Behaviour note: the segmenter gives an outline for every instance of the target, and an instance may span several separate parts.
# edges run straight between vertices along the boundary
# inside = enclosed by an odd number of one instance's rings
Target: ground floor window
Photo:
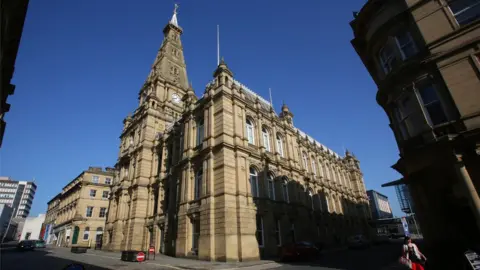
[[[200,229],[200,219],[198,218],[196,218],[192,220],[192,251],[194,251],[198,252],[199,243]]]
[[[90,234],[89,230],[90,231],[89,227],[86,227],[84,231],[83,238],[83,240],[88,240],[89,238],[89,232]]]
[[[256,236],[259,247],[263,247],[264,245],[264,241],[263,224],[263,219],[262,217],[257,215],[256,220]]]
[[[291,236],[291,240],[294,244],[296,242],[295,227],[295,223],[294,225],[293,221],[291,221],[291,227],[290,232]]]
[[[281,220],[277,219],[275,221],[275,230],[276,242],[277,246],[281,246],[282,243],[281,238],[281,228],[280,221]]]

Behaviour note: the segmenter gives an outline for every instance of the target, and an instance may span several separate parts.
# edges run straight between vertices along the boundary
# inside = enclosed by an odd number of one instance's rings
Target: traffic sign
[[[149,253],[155,253],[155,247],[154,246],[150,246],[149,251],[148,249]]]
[[[142,252],[138,252],[137,257],[136,257],[138,262],[143,262],[145,259],[145,254]]]

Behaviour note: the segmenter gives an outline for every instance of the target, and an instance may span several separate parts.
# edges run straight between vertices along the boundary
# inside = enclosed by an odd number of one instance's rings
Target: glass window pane
[[[433,85],[431,85],[431,84],[421,88],[419,92],[420,94],[424,105],[426,105],[432,102],[439,100],[436,90]]]
[[[480,0],[449,0],[449,6],[457,21],[460,25],[464,25],[469,23],[479,18],[480,18]]]
[[[446,116],[440,103],[441,102],[435,102],[435,103],[428,105],[426,108],[433,125],[437,125],[446,122],[447,120]]]

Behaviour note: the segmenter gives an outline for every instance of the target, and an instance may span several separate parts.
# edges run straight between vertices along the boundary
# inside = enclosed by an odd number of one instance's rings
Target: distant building
[[[382,185],[382,187],[389,187],[393,186],[395,189],[399,203],[400,207],[402,211],[403,212],[407,214],[411,214],[415,213],[414,203],[411,197],[410,192],[408,186],[403,183],[403,181],[394,181],[389,183]]]
[[[107,212],[109,205],[110,188],[113,180],[115,170],[111,167],[104,170],[100,167],[91,167],[83,172],[65,186],[61,192],[48,202],[48,209],[45,220],[45,232],[44,239],[47,238],[47,243],[68,247],[72,245],[79,245],[92,247],[97,247],[101,246]]]
[[[36,217],[27,217],[26,219],[21,233],[20,240],[39,240],[40,238],[40,234],[42,229],[42,225],[45,219],[45,214],[41,214]]]
[[[29,1],[27,0],[16,0],[14,1],[1,1],[0,18],[2,18],[1,26],[2,25],[0,40],[0,67],[0,119],[0,148],[1,146],[6,125],[6,123],[3,118],[6,112],[8,112],[10,108],[10,104],[7,103],[7,98],[9,95],[13,95],[15,87],[11,82],[13,76],[18,49],[19,48]]]
[[[29,215],[30,211],[33,201],[37,186],[34,182],[30,181],[15,181],[8,177],[0,177],[0,204],[4,204],[8,205],[14,209],[14,217],[21,218],[25,218]]]
[[[2,240],[5,235],[5,240],[10,240],[14,239],[15,235],[16,227],[17,227],[16,223],[9,224],[13,212],[13,208],[9,206],[4,204],[0,204],[0,241]]]
[[[54,239],[53,228],[55,225],[61,198],[61,193],[59,193],[46,204],[48,204],[46,216],[44,223],[45,225],[45,231],[44,238],[43,238],[47,244],[51,244]]]
[[[372,219],[378,219],[393,218],[393,214],[390,205],[388,198],[388,197],[376,191],[372,190],[368,190],[367,192],[367,196],[369,197],[370,206],[372,215]]]

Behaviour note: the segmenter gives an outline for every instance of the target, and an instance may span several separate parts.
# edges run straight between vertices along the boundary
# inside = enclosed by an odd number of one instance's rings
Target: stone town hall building
[[[277,255],[281,245],[293,241],[309,240],[330,243],[341,241],[351,234],[365,232],[369,213],[367,196],[358,160],[347,152],[343,158],[309,137],[293,125],[293,115],[285,104],[278,116],[269,103],[233,78],[233,73],[222,60],[201,97],[197,97],[188,82],[185,62],[180,36],[183,32],[175,13],[164,29],[164,39],[149,75],[139,94],[139,105],[132,116],[128,116],[124,121],[117,171],[111,197],[104,238],[104,248],[110,250],[145,250],[152,245],[160,252],[175,256],[196,256],[200,259],[222,261],[242,261]]]

